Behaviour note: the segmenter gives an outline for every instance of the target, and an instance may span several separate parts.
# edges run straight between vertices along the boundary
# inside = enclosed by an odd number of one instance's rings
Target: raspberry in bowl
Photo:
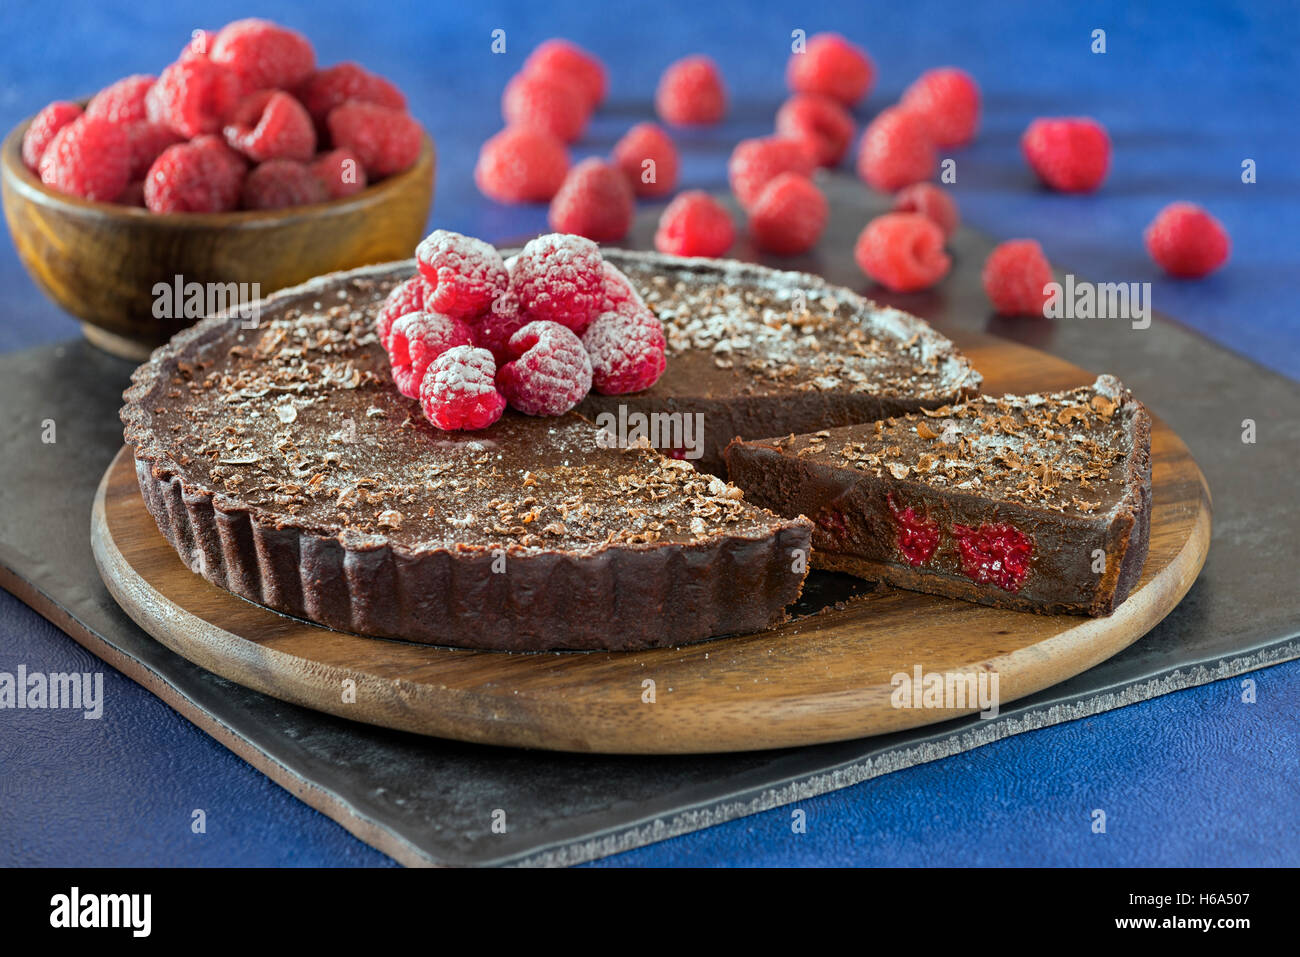
[[[38,286],[62,308],[79,319],[90,341],[117,354],[139,358],[203,315],[239,306],[320,274],[405,256],[423,234],[432,199],[435,158],[433,142],[406,110],[406,99],[391,82],[355,63],[318,65],[309,40],[295,31],[261,20],[241,20],[186,46],[176,62],[152,74],[128,75],[89,99],[57,101],[11,131],[0,148],[0,174],[6,218],[19,257]]]

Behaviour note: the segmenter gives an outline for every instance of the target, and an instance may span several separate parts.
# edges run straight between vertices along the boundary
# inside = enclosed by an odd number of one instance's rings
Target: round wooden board
[[[1157,419],[1152,434],[1153,509],[1149,556],[1138,588],[1110,617],[1094,619],[1012,612],[883,587],[767,632],[648,652],[506,654],[428,646],[331,631],[240,599],[190,572],[158,531],[139,494],[130,449],[121,449],[102,479],[92,515],[92,545],[103,579],[116,600],[139,625],[170,649],[216,674],[275,697],[352,719],[423,734],[481,743],[581,752],[624,753],[692,753],[776,748],[858,738],[944,721],[979,709],[899,708],[892,705],[894,674],[996,671],[1001,705],[1074,676],[1119,652],[1146,633],[1180,601],[1204,564],[1210,538],[1210,498],[1204,478],[1181,439]],[[1090,382],[1094,376],[1049,355],[987,336],[953,337],[983,374],[988,393],[1061,389]],[[647,679],[654,681],[654,703],[644,701]]]

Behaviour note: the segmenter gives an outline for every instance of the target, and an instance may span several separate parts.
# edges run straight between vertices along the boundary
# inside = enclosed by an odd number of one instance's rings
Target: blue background
[[[683,186],[724,189],[726,156],[736,139],[767,132],[783,92],[791,29],[837,29],[867,47],[877,64],[877,82],[860,120],[887,105],[926,67],[955,63],[976,75],[985,95],[980,139],[958,155],[957,196],[965,221],[995,237],[1036,237],[1054,261],[1088,277],[1153,282],[1153,303],[1221,344],[1294,378],[1300,376],[1300,325],[1294,279],[1300,272],[1300,139],[1295,120],[1300,14],[1295,4],[1020,4],[706,3],[663,0],[636,6],[570,2],[373,4],[342,2],[40,4],[9,0],[0,10],[0,125],[6,130],[53,99],[86,95],[127,73],[156,72],[175,57],[192,30],[252,14],[277,19],[309,35],[323,64],[353,58],[397,81],[440,147],[435,225],[498,240],[542,230],[544,209],[499,206],[480,197],[470,176],[480,142],[499,128],[498,94],[534,44],[550,36],[567,36],[595,50],[611,67],[611,98],[574,154],[604,154],[631,123],[649,118],[657,75],[672,58],[697,51],[716,57],[732,92],[732,113],[724,126],[682,134]],[[1300,662],[1257,672],[1259,703],[1245,705],[1236,678],[1013,739],[804,802],[809,833],[792,835],[788,807],[608,859],[605,864],[1300,864],[1296,838],[1300,788]],[[97,723],[59,712],[0,712],[0,864],[375,864],[392,863],[284,792],[134,684],[109,670],[105,677],[106,715]],[[1095,197],[1060,196],[1037,190],[1018,153],[1017,136],[1035,115],[1089,114],[1105,122],[1116,145],[1112,175]],[[1213,277],[1194,283],[1165,280],[1144,253],[1140,231],[1164,204],[1179,198],[1203,203],[1227,225],[1233,240],[1232,263]],[[0,593],[0,670],[90,670],[103,666],[14,598]],[[0,244],[0,352],[71,337],[78,328],[38,294],[7,242]],[[207,809],[208,835],[190,834],[189,811]],[[1107,810],[1108,834],[1091,834],[1089,813]],[[1240,183],[1244,158],[1257,162],[1258,183]],[[507,53],[490,53],[490,33],[506,30]],[[1091,32],[1107,32],[1106,54],[1090,53]]]

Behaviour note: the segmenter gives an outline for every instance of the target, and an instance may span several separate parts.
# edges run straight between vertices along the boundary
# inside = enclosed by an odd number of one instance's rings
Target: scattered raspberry
[[[607,82],[605,68],[597,57],[575,44],[563,39],[551,39],[540,44],[526,60],[523,68],[525,72],[543,75],[565,75],[577,81],[583,92],[588,111],[593,110],[605,99]]]
[[[776,115],[775,129],[778,136],[801,141],[814,156],[819,166],[832,167],[837,166],[846,152],[854,134],[854,122],[850,113],[836,99],[816,94],[796,94],[785,102]]]
[[[389,337],[393,323],[399,318],[410,313],[424,311],[425,302],[429,292],[429,288],[421,276],[417,274],[393,288],[386,298],[376,317],[375,326],[377,336],[386,350],[389,348]]]
[[[185,140],[168,126],[151,122],[147,120],[124,125],[131,152],[131,180],[143,180],[154,162],[167,147]]]
[[[516,357],[498,370],[496,377],[497,386],[512,408],[529,415],[560,415],[576,406],[590,391],[592,380],[592,365],[581,340],[569,329],[557,323],[533,321],[524,326],[511,337],[508,346],[511,355]]]
[[[618,395],[641,391],[650,387],[659,379],[666,367],[666,345],[662,324],[650,309],[643,305],[627,305],[621,310],[604,312],[593,321],[581,339],[590,359],[592,387],[601,394]]]
[[[611,241],[623,238],[630,229],[635,212],[635,198],[631,187],[622,172],[605,161],[593,157],[582,161],[569,172],[550,205],[548,222],[555,232],[576,234],[597,241]]]
[[[1174,277],[1199,278],[1216,270],[1229,258],[1230,240],[1223,224],[1199,206],[1186,202],[1175,202],[1163,208],[1144,232],[1146,247],[1153,260]]]
[[[899,105],[919,115],[925,120],[934,143],[940,147],[952,147],[965,145],[973,139],[978,126],[980,109],[980,91],[972,77],[965,71],[951,66],[925,71],[904,93]]]
[[[41,158],[45,150],[58,132],[82,115],[82,108],[77,104],[66,101],[57,101],[48,105],[35,116],[24,135],[22,143],[22,157],[25,164],[34,172],[38,171]]]
[[[213,62],[226,66],[240,78],[242,94],[268,88],[292,89],[308,78],[315,68],[315,53],[309,41],[297,32],[262,19],[245,19],[232,22],[218,32],[210,48],[209,57]]]
[[[740,141],[734,149],[728,163],[728,176],[731,189],[744,209],[749,210],[766,184],[781,173],[794,172],[806,177],[812,174],[816,165],[815,157],[807,146],[799,140],[774,136]]]
[[[1032,122],[1022,136],[1021,147],[1027,162],[1043,183],[1054,189],[1069,192],[1089,192],[1096,189],[1106,177],[1110,163],[1111,143],[1105,128],[1091,118],[1040,118]]]
[[[508,82],[502,96],[502,115],[507,125],[549,132],[567,143],[580,139],[589,117],[589,109],[584,89],[578,81],[564,73],[540,73],[520,72]]]
[[[665,131],[655,123],[643,122],[631,128],[615,145],[612,156],[613,162],[625,175],[637,196],[654,197],[670,194],[675,188],[678,176],[679,158],[675,144]]]
[[[101,202],[112,202],[124,191],[130,175],[131,153],[126,133],[122,127],[106,120],[84,115],[59,129],[42,154],[39,165],[40,178],[44,184],[63,193]]]
[[[916,212],[925,216],[941,228],[946,239],[951,237],[960,224],[960,216],[955,202],[949,192],[931,183],[922,182],[906,187],[896,194],[892,208],[896,212]]]
[[[419,396],[424,413],[431,423],[443,430],[476,430],[485,428],[498,420],[506,408],[506,401],[494,384],[496,365],[489,351],[469,346],[456,346],[446,351],[430,364],[420,386]]]
[[[190,40],[178,55],[178,60],[185,60],[197,57],[207,58],[217,35],[214,31],[196,29],[192,31]]]
[[[644,306],[644,301],[625,274],[607,261],[602,263],[604,275],[603,299],[597,313],[600,313]]]
[[[319,154],[309,165],[312,172],[325,188],[330,198],[336,199],[355,194],[365,189],[368,183],[364,167],[356,153],[346,147]]]
[[[332,110],[350,100],[375,104],[397,110],[405,110],[407,106],[405,97],[397,87],[385,78],[369,71],[354,62],[345,62],[313,72],[295,91],[302,104],[311,116],[318,130],[324,132],[327,117]]]
[[[920,213],[886,213],[869,222],[858,238],[854,250],[855,261],[866,275],[894,292],[912,292],[934,285],[948,272],[952,260],[944,251],[944,235],[939,226]]]
[[[937,159],[926,121],[917,114],[900,107],[892,107],[884,110],[869,124],[861,140],[857,162],[857,175],[874,188],[888,193],[927,179],[933,174]]]
[[[499,366],[513,359],[507,344],[514,334],[530,321],[521,308],[517,294],[512,290],[508,289],[493,301],[486,314],[475,320],[471,328],[474,345],[491,351]]]
[[[424,377],[429,366],[437,357],[453,347],[473,345],[470,330],[464,322],[435,312],[422,311],[403,315],[392,323],[387,347],[392,367],[392,378],[401,393],[411,398],[419,398]]]
[[[349,101],[334,109],[327,117],[327,124],[334,147],[351,148],[361,160],[369,179],[377,179],[400,172],[414,165],[420,154],[422,131],[418,123],[404,111],[369,103]]]
[[[1025,239],[1007,241],[998,245],[990,254],[983,268],[982,279],[985,291],[998,313],[1010,315],[1042,316],[1044,304],[1048,296],[1043,287],[1054,280],[1050,265],[1037,241]]]
[[[223,66],[205,57],[193,57],[168,66],[149,90],[146,97],[147,118],[153,122],[167,125],[186,138],[219,131],[225,118],[238,102],[241,90],[239,77]]]
[[[787,82],[793,92],[828,96],[851,108],[868,94],[876,72],[873,63],[864,50],[838,34],[822,33],[809,38],[804,53],[792,53],[787,68]]]
[[[655,248],[662,253],[692,257],[720,257],[733,245],[736,231],[729,212],[724,205],[703,190],[689,190],[678,195],[663,211],[655,236]]]
[[[103,89],[91,99],[86,108],[86,115],[100,118],[115,123],[135,123],[147,119],[146,96],[155,81],[155,77],[148,75],[133,75],[118,81]]]
[[[553,135],[540,131],[508,127],[486,141],[481,148],[474,175],[477,186],[488,197],[505,203],[538,202],[549,201],[559,190],[569,166],[569,157],[563,142]]]
[[[829,206],[821,190],[806,177],[797,173],[787,172],[779,175],[765,186],[750,211],[750,230],[758,246],[768,252],[786,256],[799,255],[812,248],[820,237],[829,219]]]
[[[954,524],[952,533],[956,536],[963,573],[973,580],[981,583],[994,584],[1006,591],[1017,592],[1028,574],[1034,549],[1033,540],[1010,524],[982,525],[978,530],[959,524]]]
[[[293,96],[278,90],[262,90],[245,96],[235,107],[224,130],[225,139],[230,146],[256,162],[274,159],[289,159],[304,162],[311,160],[315,154],[316,136],[311,118],[304,107]]]
[[[605,278],[601,254],[595,243],[581,236],[552,233],[528,241],[511,268],[512,284],[524,312],[530,319],[560,323],[580,335],[590,323],[603,303]]]
[[[222,212],[234,209],[238,202],[246,168],[242,159],[215,136],[210,135],[167,147],[151,166],[145,179],[144,195],[147,207],[154,213],[183,212]]]
[[[887,503],[897,526],[897,546],[908,564],[916,567],[925,563],[934,553],[940,540],[940,530],[937,522],[919,513],[911,506],[900,509],[895,502],[894,496],[891,492],[887,497]]]
[[[244,180],[240,196],[240,207],[247,210],[269,210],[322,202],[329,198],[325,187],[313,174],[306,164],[294,160],[274,159],[260,164],[251,171]]]
[[[502,259],[495,247],[479,239],[444,230],[436,230],[424,239],[415,250],[419,270],[432,292],[426,302],[427,308],[457,319],[470,319],[486,312],[494,300],[505,292],[509,285],[510,278]]]
[[[660,79],[655,96],[656,111],[660,118],[673,125],[707,125],[719,122],[726,113],[727,95],[720,72],[712,59],[702,55],[694,55],[680,59],[667,67]]]

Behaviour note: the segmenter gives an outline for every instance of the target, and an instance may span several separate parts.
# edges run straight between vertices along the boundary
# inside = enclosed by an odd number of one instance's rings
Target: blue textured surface
[[[51,5],[10,1],[0,8],[0,126],[6,129],[53,99],[86,94],[127,73],[158,69],[175,56],[192,29],[255,13],[281,20],[311,35],[323,63],[353,58],[394,78],[440,145],[436,224],[496,239],[541,230],[544,211],[502,207],[479,197],[469,178],[479,143],[498,128],[498,92],[534,43],[551,35],[571,36],[612,63],[611,100],[576,153],[605,153],[625,127],[650,115],[649,98],[660,69],[680,54],[706,51],[719,61],[735,97],[726,126],[682,136],[685,185],[720,189],[730,146],[740,137],[765,132],[783,93],[782,74],[791,29],[839,29],[866,45],[878,64],[878,85],[858,116],[874,114],[925,67],[953,62],[974,72],[985,92],[986,114],[979,142],[958,155],[957,195],[965,220],[996,237],[1038,237],[1052,259],[1093,278],[1153,282],[1153,304],[1232,349],[1294,377],[1300,376],[1300,326],[1294,303],[1300,200],[1294,84],[1300,28],[1294,5],[1094,4],[1075,10],[1040,4],[825,4],[814,13],[804,4],[661,2],[638,9],[569,2],[513,4],[204,3],[121,2],[61,5],[52,26]],[[789,809],[779,809],[613,858],[608,864],[1297,864],[1300,662],[1258,672],[1259,702],[1244,705],[1237,678],[1020,737],[804,802],[809,833],[791,834]],[[388,860],[275,786],[133,683],[105,670],[106,717],[94,722],[61,712],[0,712],[0,863],[373,864]],[[1017,135],[1035,115],[1077,113],[1102,118],[1115,140],[1115,169],[1096,197],[1064,197],[1037,190],[1018,155]],[[1176,198],[1201,202],[1226,223],[1235,243],[1231,266],[1199,284],[1164,280],[1142,251],[1141,230],[1160,207]],[[0,593],[0,670],[68,671],[99,667],[89,655],[12,597]],[[77,330],[31,285],[8,242],[0,245],[1,351],[66,338]],[[193,808],[207,811],[208,834],[195,837],[188,826]],[[1107,811],[1108,832],[1095,836],[1088,827],[1094,807]],[[1257,160],[1259,183],[1240,183],[1242,159]],[[507,54],[490,54],[489,33],[507,30]],[[1094,28],[1107,30],[1108,53],[1088,52]]]

